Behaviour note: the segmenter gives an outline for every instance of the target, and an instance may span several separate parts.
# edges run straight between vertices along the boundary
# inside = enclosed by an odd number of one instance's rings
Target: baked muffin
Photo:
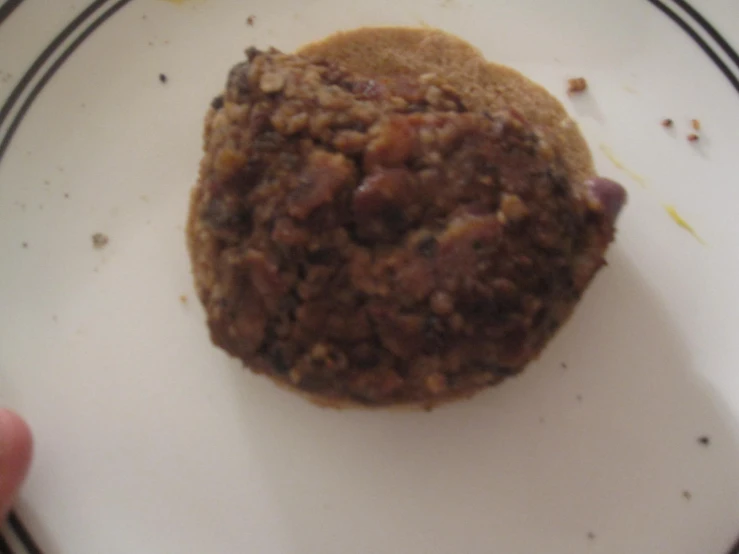
[[[201,175],[192,195],[187,234],[197,292],[206,310],[212,341],[252,369],[327,405],[359,404],[373,406],[412,403],[428,406],[491,386],[516,373],[537,356],[570,314],[599,267],[614,235],[614,221],[626,198],[622,186],[595,176],[585,142],[557,102],[542,89],[511,70],[487,64],[470,46],[450,36],[426,30],[367,29],[335,36],[295,54],[248,49],[247,60],[231,69],[225,92],[214,100],[206,118]],[[455,86],[455,73],[440,69],[481,64],[473,85]],[[418,44],[431,40],[447,54],[420,60]],[[520,96],[503,99],[505,89]]]

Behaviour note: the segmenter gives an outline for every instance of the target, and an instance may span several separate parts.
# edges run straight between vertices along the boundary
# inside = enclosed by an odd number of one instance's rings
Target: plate
[[[607,0],[378,0],[364,4],[333,0],[236,0],[55,2],[6,0],[0,7],[0,248],[0,401],[26,415],[37,437],[36,458],[17,511],[45,551],[53,553],[207,552],[342,553],[685,553],[726,551],[739,531],[739,315],[736,285],[739,280],[738,186],[739,64],[701,24],[701,17],[729,44],[739,45],[739,5],[729,0],[704,0],[696,13],[682,1]],[[623,182],[631,195],[607,267],[598,277],[571,320],[538,360],[522,376],[475,397],[432,412],[322,410],[246,371],[210,343],[191,280],[183,230],[189,190],[197,175],[204,110],[247,45],[275,46],[287,51],[337,30],[370,25],[436,26],[470,41],[489,58],[517,68],[562,99],[590,142],[600,172]],[[589,80],[588,92],[569,99],[565,80],[581,76]],[[110,239],[104,249],[92,246],[96,232]]]

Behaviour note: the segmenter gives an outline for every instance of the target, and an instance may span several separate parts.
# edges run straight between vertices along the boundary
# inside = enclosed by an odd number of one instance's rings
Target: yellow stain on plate
[[[640,175],[630,169],[622,163],[608,146],[604,144],[600,144],[600,149],[608,158],[614,166],[625,173],[642,187],[647,188],[646,180]]]
[[[698,235],[694,229],[677,211],[674,205],[665,205],[664,208],[673,221],[680,227],[687,231],[697,240],[702,244],[705,245],[705,241]]]

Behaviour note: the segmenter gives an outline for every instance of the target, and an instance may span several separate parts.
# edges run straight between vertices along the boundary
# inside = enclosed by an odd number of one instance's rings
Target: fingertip
[[[0,518],[8,511],[29,468],[33,449],[33,441],[30,429],[26,422],[16,413],[7,409],[0,409]]]

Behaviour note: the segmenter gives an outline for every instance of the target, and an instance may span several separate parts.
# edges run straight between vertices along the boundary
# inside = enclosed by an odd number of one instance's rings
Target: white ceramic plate
[[[0,400],[28,417],[37,438],[36,458],[17,510],[47,553],[387,553],[722,554],[739,532],[739,317],[737,287],[739,280],[739,91],[683,29],[647,0],[392,0],[288,0],[96,1],[88,9],[71,0],[0,1],[0,32],[0,143],[4,147],[0,164]],[[631,196],[608,262],[572,319],[540,359],[520,377],[481,395],[431,412],[323,411],[247,372],[210,344],[201,308],[194,299],[183,235],[187,201],[200,156],[202,115],[248,44],[290,49],[339,29],[386,24],[431,25],[464,37],[493,59],[516,67],[564,100],[591,143],[600,172],[624,182]],[[739,45],[739,4],[734,0],[704,0],[697,8],[731,44]],[[675,0],[665,4],[699,33],[736,76],[739,67]],[[566,99],[565,79],[585,75],[590,91],[576,99]],[[45,49],[79,13],[77,24],[39,62],[27,83],[23,80]],[[700,241],[669,217],[664,205],[672,205],[694,228]],[[90,236],[100,231],[111,238],[104,250],[93,249]],[[692,117],[702,122],[699,143],[687,142]],[[676,123],[670,131],[659,124],[667,116]]]

